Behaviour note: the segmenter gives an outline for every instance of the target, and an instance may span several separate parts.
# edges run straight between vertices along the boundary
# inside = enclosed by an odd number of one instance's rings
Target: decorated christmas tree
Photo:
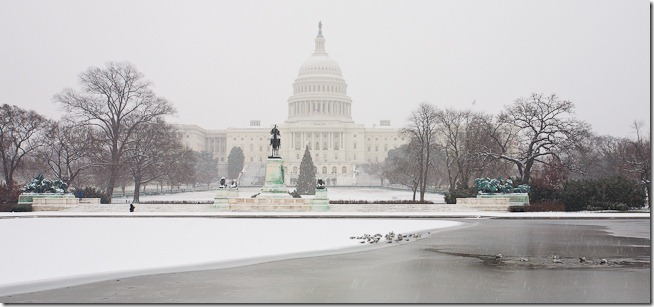
[[[316,183],[316,169],[313,162],[308,146],[307,146],[303,157],[300,166],[299,175],[297,183],[297,192],[302,195],[315,195]]]

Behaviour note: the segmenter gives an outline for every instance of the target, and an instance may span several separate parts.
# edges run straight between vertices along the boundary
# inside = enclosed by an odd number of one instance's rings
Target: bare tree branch
[[[79,123],[99,127],[103,133],[102,143],[109,153],[106,163],[108,167],[108,179],[106,191],[111,196],[118,177],[121,163],[127,144],[131,137],[142,125],[153,122],[162,117],[174,113],[174,109],[168,101],[155,95],[151,89],[151,83],[145,80],[143,75],[130,63],[117,63],[111,62],[106,64],[106,68],[91,67],[80,75],[81,91],[66,89],[60,94],[54,96],[54,100],[62,104],[72,118],[76,118]]]

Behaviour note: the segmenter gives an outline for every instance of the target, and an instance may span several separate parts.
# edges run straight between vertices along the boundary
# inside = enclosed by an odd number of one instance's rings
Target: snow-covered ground
[[[180,218],[158,217],[145,218],[141,217],[123,218],[100,217],[90,218],[4,218],[0,219],[0,233],[4,233],[0,258],[0,294],[23,292],[27,289],[46,289],[51,287],[116,277],[202,268],[226,267],[286,258],[351,251],[347,248],[369,248],[386,245],[385,243],[363,244],[349,237],[366,234],[407,233],[420,232],[459,225],[458,222],[440,220],[372,219],[282,219],[253,219],[249,218],[227,219],[206,217]]]
[[[366,234],[407,233],[422,232],[447,227],[453,227],[461,223],[440,219],[449,217],[544,218],[649,218],[649,213],[547,212],[463,212],[457,205],[445,205],[440,194],[427,193],[426,198],[437,203],[433,205],[399,206],[345,207],[324,212],[234,212],[212,210],[210,205],[137,205],[136,212],[130,213],[125,205],[128,199],[115,199],[114,204],[97,206],[107,210],[79,210],[52,212],[0,213],[0,233],[4,234],[0,256],[0,295],[51,288],[121,277],[156,273],[229,267],[297,257],[348,252],[359,249],[383,247],[385,243],[375,245],[363,244],[349,238]],[[345,200],[409,200],[412,196],[411,192],[371,188],[329,188],[330,199]],[[215,191],[143,196],[141,200],[213,200]],[[248,197],[258,192],[257,188],[239,189],[240,197]]]
[[[380,188],[359,188],[337,187],[329,187],[328,192],[330,200],[412,200],[412,191],[394,190]],[[139,198],[143,201],[164,200],[193,200],[198,201],[207,200],[213,200],[216,195],[216,191],[204,191],[200,192],[188,192],[173,194],[151,195],[143,195]],[[239,197],[247,198],[261,191],[261,187],[241,187],[239,190]],[[425,199],[437,203],[444,203],[443,195],[435,193],[426,193]],[[114,203],[128,203],[132,201],[131,197],[120,197],[112,199]],[[420,196],[416,194],[416,199]],[[293,191],[293,188],[288,189]]]

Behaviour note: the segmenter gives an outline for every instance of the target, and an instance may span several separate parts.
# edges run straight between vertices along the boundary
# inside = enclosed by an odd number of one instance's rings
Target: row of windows
[[[311,142],[306,145],[309,147],[309,150],[319,150],[321,149],[320,144],[319,142],[315,142],[315,146],[312,146]],[[327,150],[328,148],[327,142],[323,142],[322,150]],[[389,145],[384,143],[383,148],[384,152],[389,150]],[[298,142],[295,147],[296,150],[301,150],[302,148],[301,144]],[[379,150],[379,145],[375,145],[374,147],[374,151],[378,152]],[[354,142],[352,143],[353,149],[357,149],[357,144],[358,143]],[[335,144],[333,149],[335,150],[339,150],[339,145]],[[372,145],[368,145],[368,152],[372,152]],[[398,148],[396,144],[394,148]]]
[[[337,183],[337,178],[325,178],[324,180],[326,185],[336,185]],[[294,186],[297,185],[297,178],[290,178],[290,184]]]
[[[322,170],[321,174],[328,174],[328,168],[327,166],[323,166],[321,170]],[[331,174],[336,174],[337,172],[337,168],[338,167],[334,166],[332,167],[331,168]],[[294,166],[292,170],[292,174],[298,174],[298,167],[296,166]],[[344,165],[341,169],[341,173],[344,174],[348,173],[347,172],[347,167],[345,166]],[[318,168],[314,166],[314,170],[317,174],[318,172]]]
[[[296,85],[294,89],[295,93],[318,92],[325,92],[340,93],[344,94],[345,92],[345,88],[340,86],[328,85]]]
[[[351,112],[349,103],[340,101],[325,101],[321,100],[319,101],[299,101],[291,103],[289,109],[289,115],[308,114],[318,114],[341,115],[350,115]]]
[[[312,146],[312,143],[308,143],[307,146],[310,150],[329,150],[328,146],[328,142],[324,141],[321,148],[320,142],[315,142],[314,146]],[[258,148],[259,152],[263,152],[269,149],[266,147],[265,149],[263,145],[259,145]],[[303,149],[300,143],[296,142],[295,150],[301,150]],[[249,152],[253,152],[255,148],[255,144],[249,144]],[[384,143],[383,147],[383,151],[389,151],[389,145]],[[374,145],[374,150],[374,151],[379,153],[380,145]],[[373,151],[373,146],[369,145],[367,148],[368,153]],[[339,150],[340,148],[338,144],[334,144],[333,150]],[[353,149],[357,149],[357,142],[352,142]],[[296,153],[296,159],[299,159],[300,153]],[[338,155],[336,154],[334,159],[338,159]],[[216,150],[210,150],[210,152],[214,152]],[[393,148],[397,148],[396,144]],[[225,149],[221,145],[221,149]],[[252,157],[251,160],[252,163]]]
[[[309,147],[309,150],[319,150],[321,149],[320,144],[319,142],[315,142],[315,146],[312,146],[312,143],[307,143],[307,147]],[[302,146],[298,140],[295,145],[295,149],[298,150],[304,149],[302,147]],[[328,150],[328,142],[323,142],[322,150]],[[340,148],[338,143],[335,143],[334,146],[333,150],[339,150]],[[356,145],[355,148],[356,150]]]
[[[325,70],[334,71],[338,71],[337,69],[333,67],[317,66],[310,66],[312,67],[308,67],[307,70]],[[324,48],[321,44],[320,48]]]
[[[320,158],[320,155],[321,154],[317,153],[315,155],[315,159],[317,162]],[[296,160],[300,160],[300,153],[296,153]],[[336,152],[334,155],[334,160],[338,160],[338,155]],[[355,160],[357,159],[356,156],[357,158],[356,154],[354,154],[352,159]],[[325,158],[327,155],[328,154],[325,154]]]
[[[384,144],[383,149],[383,151],[388,151],[389,149],[389,148],[388,144]],[[375,145],[374,148],[375,148],[375,152],[378,152],[379,150],[379,145]],[[371,152],[372,147],[370,144],[368,147],[368,152]],[[396,148],[397,148],[397,146],[393,147]],[[355,147],[356,149],[356,145],[355,143]]]
[[[259,141],[263,141],[263,138],[261,137],[259,137]],[[252,137],[250,137],[250,141],[252,141],[255,139]],[[237,141],[237,137],[234,137],[233,140],[236,141]],[[240,140],[243,141],[244,141],[244,137],[241,137]]]
[[[255,157],[251,156],[248,158],[249,162],[254,162]],[[220,157],[220,162],[226,162],[225,157]],[[261,157],[258,157],[258,162],[263,162],[263,157],[259,156]],[[332,169],[332,173],[336,173],[336,169],[334,166]],[[353,161],[356,161],[357,158],[356,155],[353,155]],[[346,173],[346,169],[347,168],[343,167],[342,173]],[[296,157],[297,161],[298,160],[300,159],[299,154]],[[316,160],[319,160],[319,155],[316,155]],[[338,156],[335,156],[334,159],[337,160],[338,160]],[[326,170],[325,168],[323,171],[323,175],[326,171]]]
[[[375,137],[375,141],[379,141],[379,138],[377,137]],[[395,137],[394,136],[393,141],[397,141],[397,137]],[[368,137],[367,140],[370,141],[371,141],[371,137]],[[384,141],[388,141],[388,138],[384,138]],[[404,137],[403,138],[402,136],[401,141],[404,141]]]
[[[320,133],[316,131],[315,136],[315,137],[319,137]],[[379,137],[375,137],[374,141],[379,141]],[[369,141],[373,140],[372,139],[370,136],[366,139]],[[405,139],[403,136],[399,139],[402,141],[406,140]],[[395,137],[394,136],[393,141],[397,141],[397,137]],[[325,102],[322,102],[322,106],[326,106]],[[234,141],[238,141],[236,140],[239,138],[235,137],[233,139]],[[255,139],[251,137],[250,136],[250,141],[252,141]],[[241,137],[240,140],[243,141],[245,137]],[[264,139],[261,137],[259,137],[259,140],[261,141]],[[317,108],[319,109],[320,105],[321,104],[317,104]],[[327,134],[328,133],[324,133],[323,134],[326,138]],[[353,133],[353,137],[357,137],[357,135]],[[384,141],[388,141],[388,138],[384,138]],[[211,139],[210,139],[212,143],[215,140]],[[331,103],[329,102],[327,102],[327,103]]]

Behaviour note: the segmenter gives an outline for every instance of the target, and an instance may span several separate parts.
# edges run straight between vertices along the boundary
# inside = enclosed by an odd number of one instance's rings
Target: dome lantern
[[[321,27],[322,29],[322,24],[320,20],[318,27],[319,29],[318,34],[315,40],[315,48],[314,55],[319,55],[317,54],[323,55],[327,55],[324,45],[325,41],[324,36],[323,38]]]

